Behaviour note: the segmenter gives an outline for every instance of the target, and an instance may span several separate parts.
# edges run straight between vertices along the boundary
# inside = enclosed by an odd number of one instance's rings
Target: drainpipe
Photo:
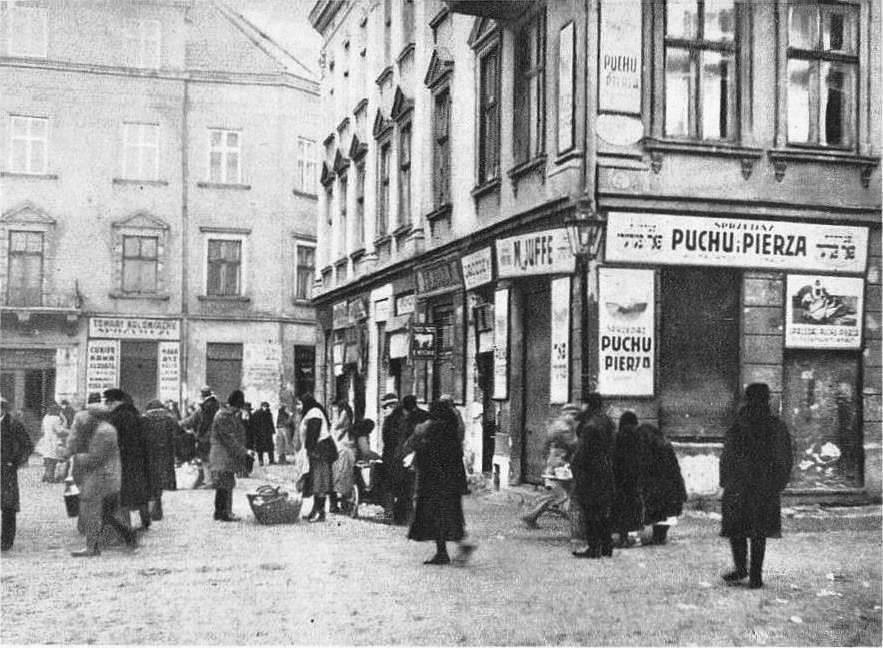
[[[190,272],[189,265],[189,159],[189,127],[188,123],[190,107],[189,92],[189,78],[185,76],[183,84],[181,139],[181,276],[181,376],[185,385],[189,378],[189,276]],[[184,401],[187,397],[186,392],[181,399],[181,409],[184,410]]]

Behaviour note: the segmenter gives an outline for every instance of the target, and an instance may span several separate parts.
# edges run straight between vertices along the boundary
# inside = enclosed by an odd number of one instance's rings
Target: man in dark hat
[[[151,521],[148,505],[149,495],[151,489],[147,450],[143,433],[141,419],[128,394],[116,387],[103,391],[105,403],[109,411],[107,419],[117,431],[117,438],[120,454],[122,473],[120,496],[120,505],[130,511],[138,510],[143,530],[149,528]]]
[[[193,430],[196,438],[196,455],[201,464],[201,476],[196,483],[205,482],[206,487],[210,487],[211,471],[209,464],[211,427],[215,415],[221,406],[210,387],[206,385],[201,388],[200,392],[201,402],[196,411],[181,422],[181,428]]]
[[[2,506],[2,551],[7,551],[12,548],[16,532],[16,521],[17,513],[20,509],[20,503],[17,470],[26,464],[34,446],[22,423],[11,416],[6,398],[0,398],[0,461],[2,461],[2,482],[0,482],[0,498]]]
[[[253,460],[242,441],[245,435],[241,414],[245,404],[243,392],[235,389],[229,396],[226,407],[220,409],[214,417],[211,427],[211,447],[209,460],[212,471],[212,482],[215,488],[214,520],[218,521],[229,522],[239,519],[232,514],[232,494],[236,481],[236,473],[241,471],[247,474],[251,471]]]

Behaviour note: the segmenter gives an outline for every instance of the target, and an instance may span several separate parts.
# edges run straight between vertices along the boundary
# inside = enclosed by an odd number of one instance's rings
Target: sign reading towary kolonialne
[[[862,273],[866,271],[868,238],[868,228],[828,224],[822,225],[797,222],[685,216],[680,215],[613,212],[608,215],[605,261],[644,264],[670,264],[745,267],[786,270],[819,271],[831,273]]]
[[[498,278],[546,274],[569,274],[574,271],[575,263],[566,230],[558,228],[496,240],[496,245]]]
[[[89,338],[119,339],[164,340],[180,340],[180,320],[170,319],[111,317],[92,317],[89,321]]]

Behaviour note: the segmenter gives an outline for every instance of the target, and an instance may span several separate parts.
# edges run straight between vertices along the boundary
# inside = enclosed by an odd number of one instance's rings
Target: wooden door
[[[544,453],[546,424],[549,414],[551,346],[551,313],[549,281],[538,281],[525,285],[522,296],[522,324],[524,348],[523,401],[524,405],[523,420],[522,467],[523,480],[534,483],[540,483],[545,463]]]

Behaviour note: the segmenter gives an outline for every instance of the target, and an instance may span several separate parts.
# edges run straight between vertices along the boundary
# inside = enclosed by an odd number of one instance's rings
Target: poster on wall
[[[77,394],[77,371],[78,367],[77,356],[77,349],[74,347],[61,347],[56,349],[55,368],[56,373],[55,382],[55,401],[60,403],[64,399],[75,402]],[[76,407],[79,403],[71,403]]]
[[[599,368],[598,388],[601,395],[620,396],[654,396],[655,345],[654,308],[654,270],[615,268],[599,268],[599,298],[598,360]]]
[[[563,153],[573,148],[574,144],[574,61],[575,42],[574,35],[574,23],[570,22],[561,28],[559,34],[558,97],[558,131],[557,135],[558,153]]]
[[[158,346],[158,386],[159,398],[163,403],[170,399],[178,403],[180,396],[180,346],[178,342],[160,342]]]
[[[106,389],[119,386],[119,368],[120,346],[119,340],[89,340],[87,346],[86,373],[86,393],[102,392]]]
[[[603,112],[608,111],[622,114],[641,115],[641,83],[642,13],[639,5],[619,0],[604,0],[601,5],[600,12],[598,99],[598,109]]]
[[[859,277],[841,277],[814,275],[790,275],[786,276],[786,319],[785,344],[787,348],[830,349],[861,349],[862,336],[864,281]]]
[[[508,396],[508,314],[509,292],[508,288],[495,291],[494,312],[494,346],[493,350],[494,370],[493,400],[506,400]]]
[[[569,339],[570,297],[570,278],[566,277],[553,280],[551,284],[551,362],[550,385],[550,404],[563,404],[569,400],[569,362],[570,358]]]
[[[282,350],[281,345],[274,343],[245,343],[243,347],[242,380],[243,390],[246,400],[252,403],[255,408],[259,407],[260,402],[268,401],[273,409],[278,405],[279,393],[282,382]]]

